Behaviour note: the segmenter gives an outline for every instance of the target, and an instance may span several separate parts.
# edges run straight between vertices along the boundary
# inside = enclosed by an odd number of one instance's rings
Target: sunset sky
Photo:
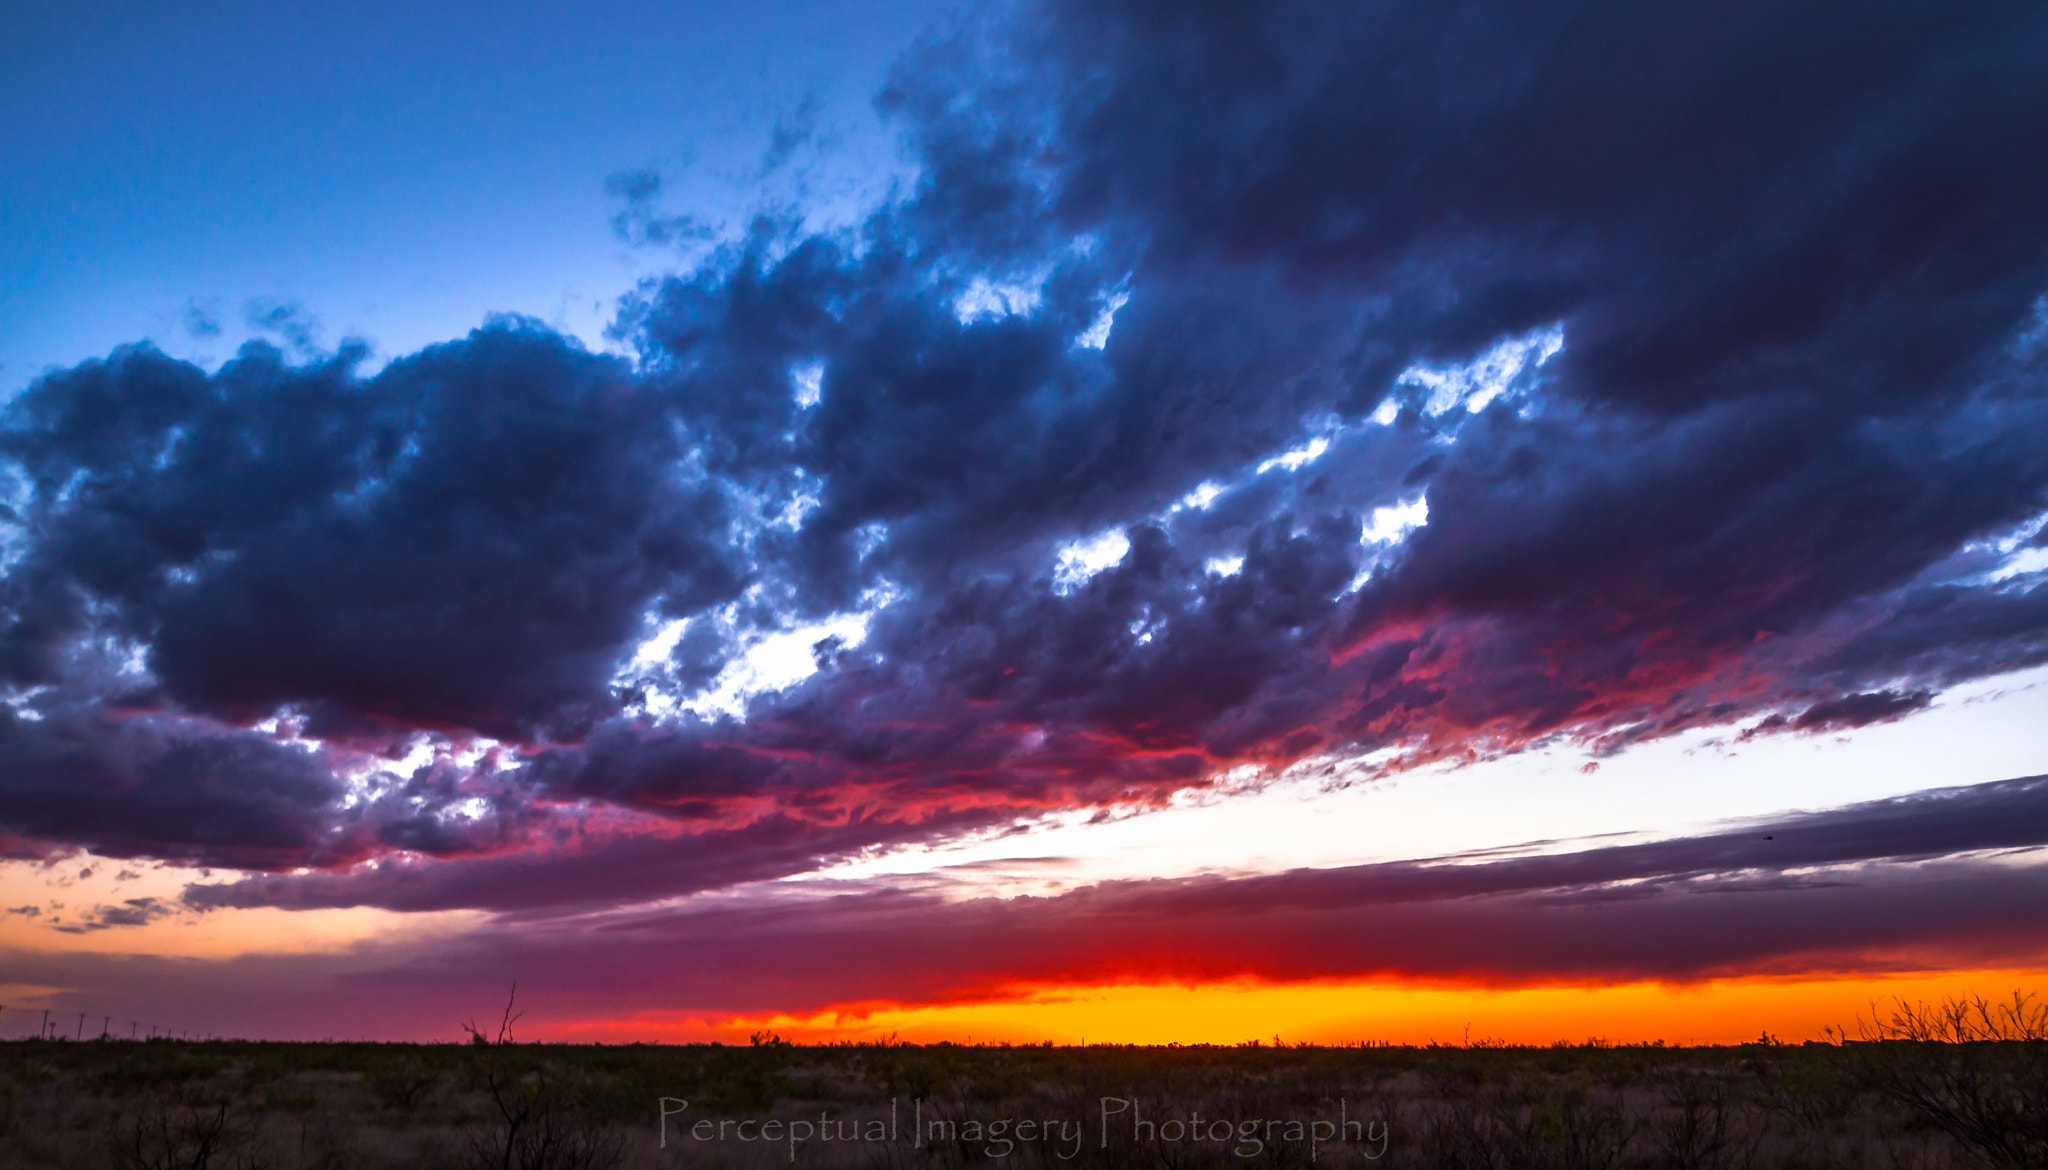
[[[1122,1042],[1808,1039],[1889,999],[2048,989],[2048,11],[2036,3],[1174,1],[365,4],[316,16],[280,6],[86,3],[18,13],[0,56],[0,1037],[36,1034],[44,1012],[210,1035],[451,1040],[518,986],[525,1037],[580,1040],[913,1039]]]

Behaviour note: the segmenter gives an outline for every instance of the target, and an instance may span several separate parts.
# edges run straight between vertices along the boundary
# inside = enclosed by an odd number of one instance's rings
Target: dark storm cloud
[[[70,640],[89,632],[139,642],[164,699],[210,713],[256,718],[292,703],[348,728],[362,721],[518,736],[573,730],[606,711],[609,671],[651,602],[685,613],[733,592],[737,573],[721,546],[722,505],[677,468],[681,439],[653,394],[617,362],[590,356],[535,328],[509,323],[401,361],[368,382],[351,377],[346,360],[296,370],[254,347],[213,377],[142,348],[41,381],[13,404],[5,446],[30,479],[29,552],[9,573],[8,673],[17,684],[54,681]]]
[[[212,726],[195,728],[147,716],[121,717],[86,698],[45,698],[32,719],[12,710],[0,711],[0,776],[5,776],[4,807],[9,826],[31,839],[80,846],[114,857],[147,856],[254,868],[293,867],[327,852],[344,787],[314,754],[256,732]]]
[[[1058,78],[1059,205],[1071,223],[1129,216],[1162,253],[1280,264],[1300,278],[1350,289],[1411,293],[1394,345],[1462,352],[1495,337],[1564,319],[1573,344],[1565,360],[1582,395],[1669,411],[1789,387],[1863,411],[1964,391],[1989,339],[2010,333],[2042,291],[2048,163],[2027,145],[2048,121],[2048,96],[2031,76],[2048,17],[2028,3],[1901,3],[1876,12],[1825,3],[1687,3],[1646,7],[1608,0],[1543,5],[1304,2],[1249,6],[1138,0],[1120,4],[1056,3],[1041,49]]]
[[[2048,498],[2048,91],[2035,78],[2048,16],[2029,4],[1167,4],[1022,5],[909,53],[882,97],[922,173],[855,231],[806,236],[784,212],[629,299],[613,331],[638,360],[592,355],[529,322],[504,322],[362,377],[354,349],[296,366],[259,346],[212,375],[140,347],[43,378],[6,411],[0,676],[12,688],[0,828],[17,839],[266,869],[335,868],[231,888],[230,903],[535,907],[559,867],[565,904],[710,888],[947,833],[1003,830],[1046,809],[1155,801],[1231,770],[1403,746],[1409,762],[1510,750],[1563,734],[1605,751],[1691,727],[1747,723],[1750,733],[1825,734],[1911,714],[1955,682],[2048,662],[2048,612],[2038,574],[2006,569]],[[767,635],[861,610],[865,640],[820,641],[816,676],[723,713],[686,706]],[[649,171],[609,179],[625,240],[673,244],[698,232]],[[682,835],[650,844],[591,825],[608,815],[660,817]],[[644,850],[647,882],[574,876]],[[1114,564],[1076,567],[1081,538],[1128,544]],[[441,755],[414,777],[397,762],[423,744]]]
[[[87,848],[105,857],[154,857],[197,865],[259,870],[350,864],[395,848],[430,857],[472,856],[525,844],[541,819],[522,793],[508,793],[487,760],[459,769],[437,761],[401,777],[377,757],[280,741],[269,734],[153,712],[115,712],[61,693],[38,702],[35,720],[0,711],[0,774],[6,775],[5,814],[26,836],[6,856],[35,859],[53,856],[57,845]]]

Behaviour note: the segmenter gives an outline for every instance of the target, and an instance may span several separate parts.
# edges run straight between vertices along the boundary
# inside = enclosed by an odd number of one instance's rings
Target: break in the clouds
[[[807,871],[863,853],[1021,825],[1049,811],[1154,805],[1181,791],[1314,762],[1338,775],[1509,752],[1566,737],[1600,753],[1693,727],[1814,735],[1902,717],[1958,682],[2048,662],[2048,152],[2048,11],[2024,3],[1052,4],[1003,7],[909,52],[880,96],[920,176],[852,230],[807,236],[781,211],[623,304],[613,334],[632,356],[598,355],[530,320],[504,319],[366,375],[359,347],[327,351],[290,305],[262,310],[293,356],[255,344],[213,373],[139,345],[44,376],[6,407],[0,460],[0,843],[21,857],[73,849],[262,872],[194,895],[200,903],[517,909],[643,901]],[[618,233],[638,243],[700,239],[686,209],[662,209],[658,175],[620,173]]]

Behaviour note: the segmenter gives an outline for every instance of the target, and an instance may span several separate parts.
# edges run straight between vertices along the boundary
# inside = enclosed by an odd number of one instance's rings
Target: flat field
[[[0,1044],[0,1164],[8,1167],[293,1170],[669,1167],[1038,1167],[1167,1170],[1244,1166],[1820,1168],[2039,1166],[2048,1147],[2048,1041],[2030,1040],[1727,1046],[1217,1047],[795,1046],[765,1036],[754,1047],[25,1040]]]

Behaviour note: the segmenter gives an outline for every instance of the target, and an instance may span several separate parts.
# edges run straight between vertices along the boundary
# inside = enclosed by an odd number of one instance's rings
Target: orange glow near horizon
[[[1613,1043],[1730,1044],[1756,1040],[1763,1032],[1790,1043],[1823,1037],[1825,1028],[1844,1028],[1852,1038],[1875,1006],[1884,1014],[1894,1000],[1923,1001],[1978,994],[1994,1000],[2048,986],[2048,970],[2024,968],[1877,976],[1747,977],[1684,985],[1648,982],[1596,987],[1470,988],[1334,981],[1298,984],[1127,985],[1040,989],[1006,1000],[938,1005],[850,1004],[814,1013],[721,1017],[684,1013],[647,1013],[621,1018],[557,1022],[542,1029],[552,1040],[745,1043],[754,1032],[772,1032],[792,1042],[1036,1043],[1233,1044],[1251,1040],[1344,1045],[1363,1041],[1402,1044],[1505,1042],[1510,1044]]]

